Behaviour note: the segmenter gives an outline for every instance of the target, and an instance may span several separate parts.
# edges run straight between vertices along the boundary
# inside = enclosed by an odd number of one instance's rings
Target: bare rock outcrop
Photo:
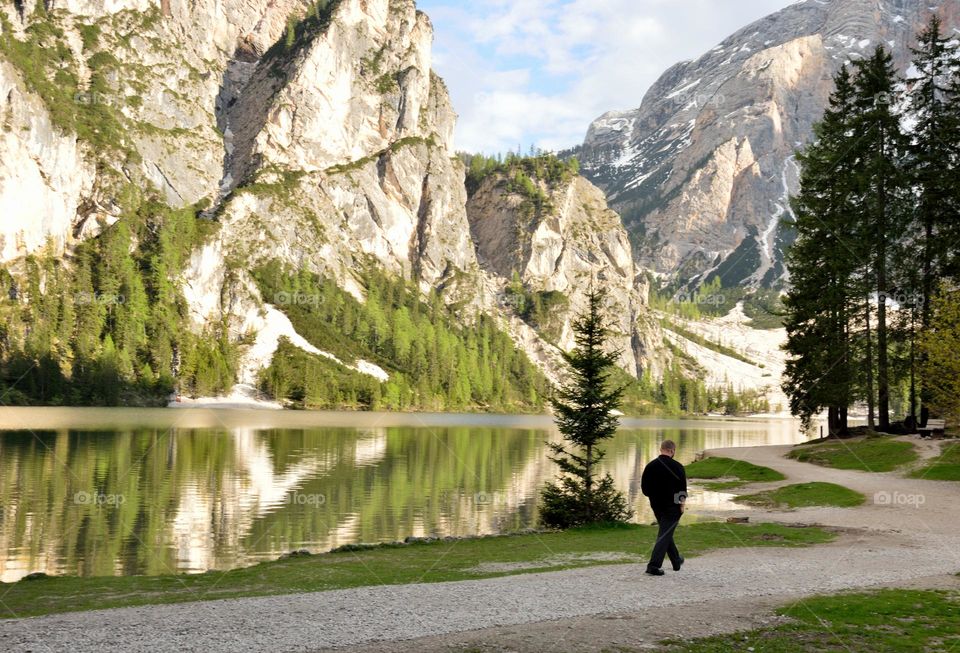
[[[821,117],[838,66],[868,55],[880,43],[892,51],[901,70],[905,69],[917,34],[933,12],[941,15],[947,31],[960,26],[960,5],[951,0],[807,0],[795,3],[736,32],[697,60],[675,64],[650,88],[638,109],[608,113],[593,122],[579,153],[584,175],[605,191],[612,207],[620,213],[633,237],[640,264],[679,282],[719,275],[727,285],[776,286],[784,283],[783,253],[792,235],[779,225],[789,208],[788,197],[797,191],[798,171],[793,158],[796,149],[811,140],[813,123]]]
[[[572,322],[587,306],[586,296],[592,284],[606,290],[605,314],[616,334],[616,345],[622,351],[621,368],[638,377],[649,367],[659,373],[663,366],[662,336],[650,317],[646,304],[647,287],[643,276],[635,265],[628,236],[618,215],[608,208],[602,192],[581,176],[557,183],[535,182],[548,199],[543,208],[534,209],[524,195],[511,189],[503,173],[486,177],[467,204],[471,231],[482,266],[493,274],[502,288],[504,304],[515,304],[518,300],[509,294],[509,285],[517,278],[529,292],[543,295],[547,305],[540,330],[560,348],[566,350],[574,346]]]

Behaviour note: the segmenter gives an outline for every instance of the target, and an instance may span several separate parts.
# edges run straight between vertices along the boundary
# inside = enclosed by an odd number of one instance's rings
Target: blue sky
[[[793,0],[479,0],[475,2],[448,0],[418,0],[418,7],[430,16],[435,27],[434,68],[447,82],[458,114],[457,148],[465,151],[502,152],[536,145],[545,149],[558,149],[580,143],[591,121],[608,110],[637,108],[650,85],[670,66],[679,61],[698,57],[730,34],[749,23],[790,4]]]

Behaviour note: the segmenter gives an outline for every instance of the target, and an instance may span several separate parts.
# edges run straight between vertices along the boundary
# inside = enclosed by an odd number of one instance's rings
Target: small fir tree
[[[576,319],[573,325],[576,343],[575,349],[563,355],[572,372],[568,383],[562,386],[551,401],[556,415],[555,420],[565,443],[547,443],[552,453],[551,460],[560,467],[560,475],[556,482],[548,482],[542,492],[541,522],[546,526],[564,528],[594,523],[626,522],[632,515],[625,498],[615,487],[613,478],[608,474],[598,479],[597,467],[605,455],[599,444],[613,436],[618,426],[618,420],[614,411],[618,410],[625,388],[611,385],[609,377],[621,352],[606,349],[609,331],[600,312],[604,297],[604,292],[590,288],[587,311]]]

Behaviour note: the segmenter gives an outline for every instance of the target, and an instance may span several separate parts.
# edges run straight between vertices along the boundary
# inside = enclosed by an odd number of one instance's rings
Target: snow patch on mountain
[[[321,350],[313,345],[297,332],[289,318],[275,307],[265,304],[261,309],[248,316],[245,326],[257,334],[254,343],[243,355],[240,367],[239,377],[240,383],[256,385],[260,371],[269,366],[282,338],[288,339],[290,343],[308,353],[323,357],[343,366],[382,381],[387,381],[390,377],[383,369],[370,362],[360,360],[354,365],[347,364],[334,355]]]

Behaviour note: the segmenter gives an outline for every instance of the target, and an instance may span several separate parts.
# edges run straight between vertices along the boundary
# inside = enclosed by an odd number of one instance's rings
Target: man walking
[[[684,511],[687,494],[686,474],[683,465],[675,460],[676,445],[673,441],[667,440],[661,444],[659,457],[648,463],[644,469],[641,479],[641,489],[643,494],[648,497],[659,526],[659,532],[646,571],[648,575],[660,576],[665,575],[662,566],[665,556],[669,557],[674,571],[679,571],[684,561],[674,542],[674,533]]]

